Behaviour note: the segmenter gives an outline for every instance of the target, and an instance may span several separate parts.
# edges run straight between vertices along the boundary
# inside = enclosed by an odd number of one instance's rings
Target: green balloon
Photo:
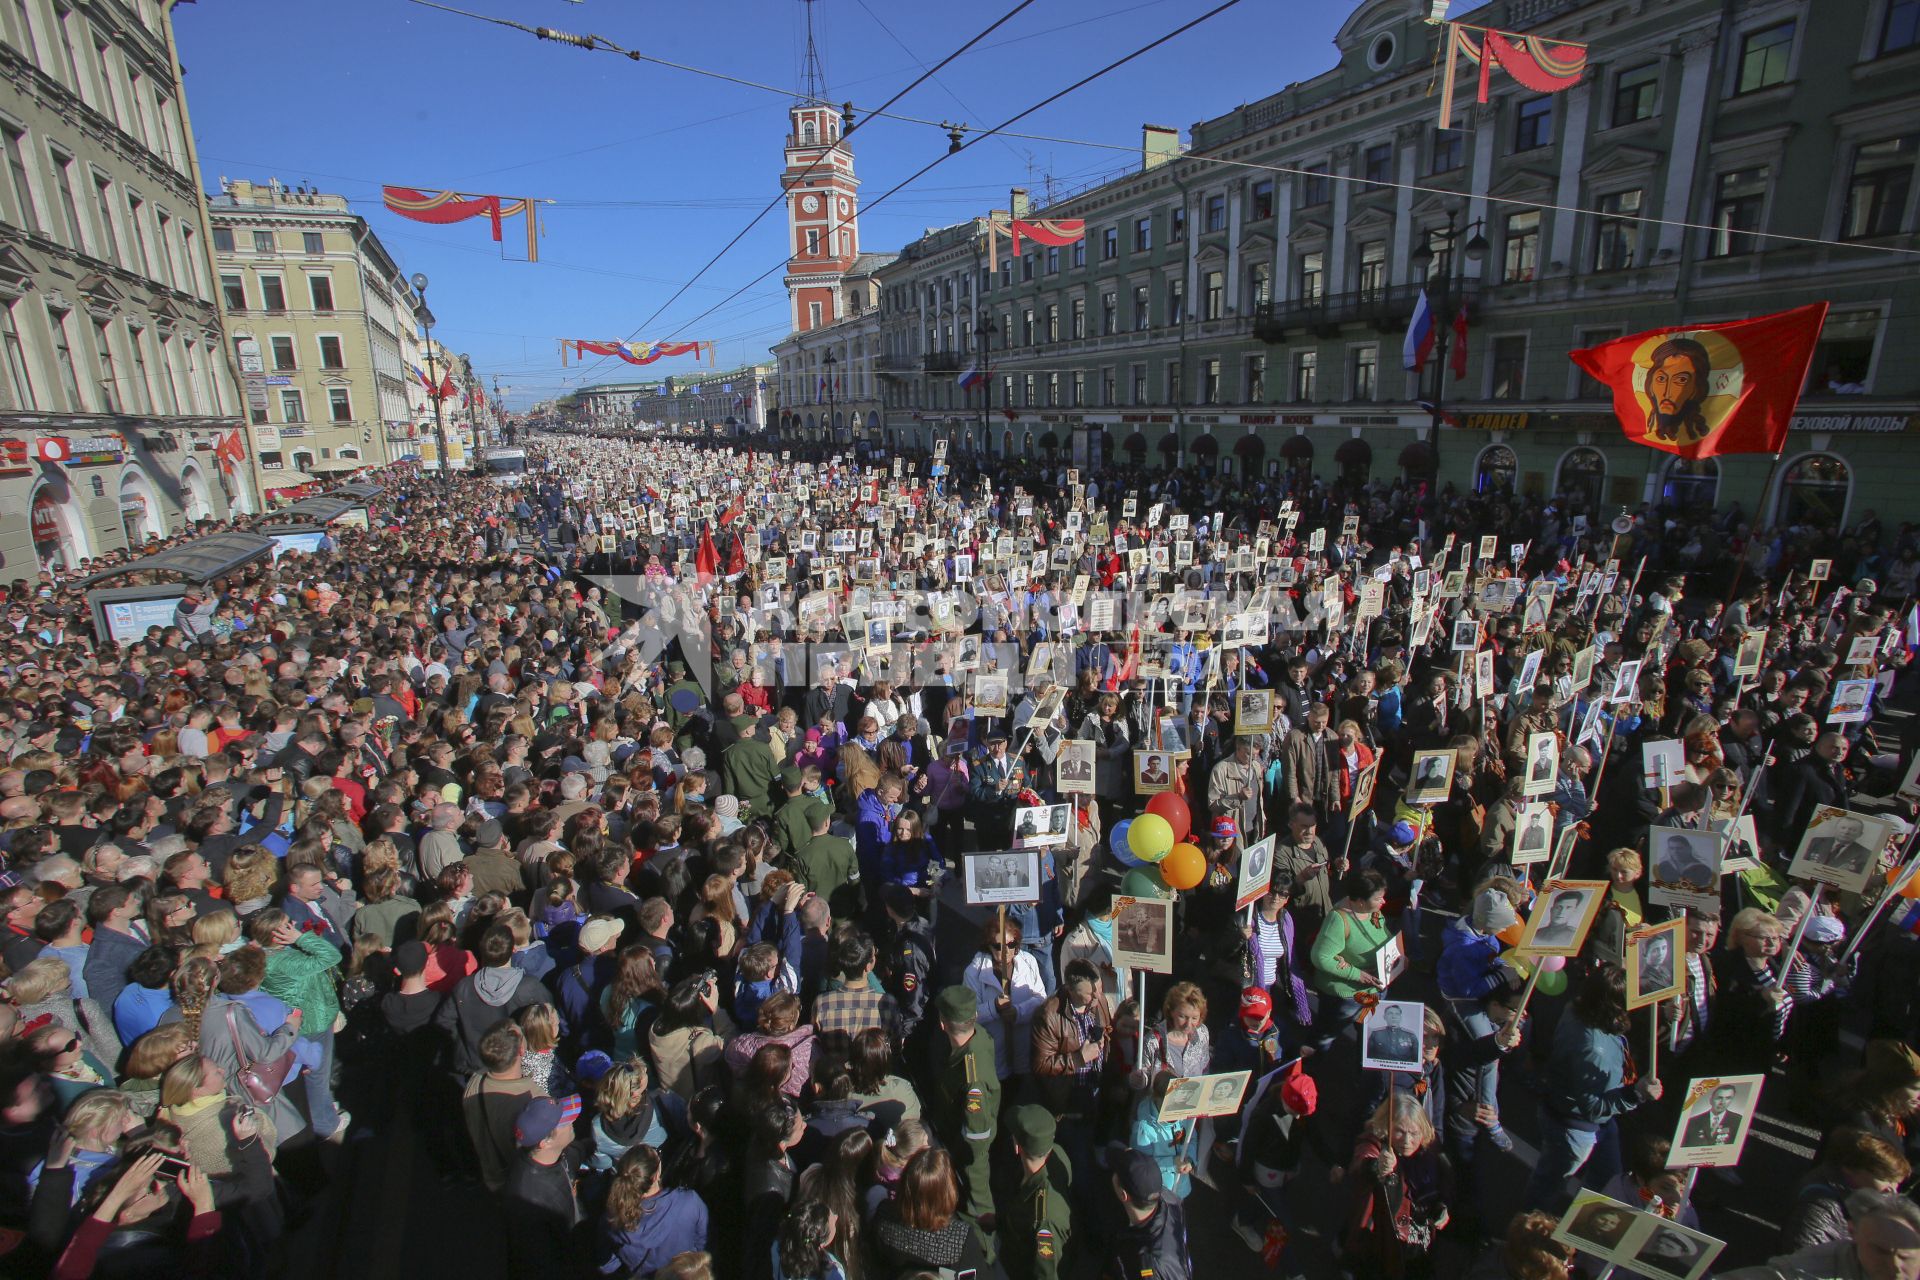
[[[1172,898],[1173,893],[1166,885],[1155,866],[1151,865],[1129,869],[1123,877],[1120,888],[1124,896]]]
[[[1559,996],[1567,990],[1569,984],[1567,972],[1564,968],[1548,971],[1544,970],[1540,973],[1537,988],[1540,993],[1547,996]]]

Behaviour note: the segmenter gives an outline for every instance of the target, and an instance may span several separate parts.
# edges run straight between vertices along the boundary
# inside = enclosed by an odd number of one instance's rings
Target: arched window
[[[1561,459],[1556,485],[1556,493],[1581,506],[1589,513],[1598,512],[1604,494],[1607,471],[1606,459],[1597,449],[1581,446],[1568,451]]]
[[[803,123],[802,132],[803,145],[814,145],[817,141],[816,127],[812,119]]]
[[[163,537],[165,530],[158,494],[151,481],[138,466],[127,468],[121,479],[118,497],[121,521],[127,547],[138,550],[150,537]]]
[[[1685,510],[1711,510],[1716,506],[1720,475],[1719,464],[1715,458],[1689,459],[1676,457],[1668,464],[1662,496],[1666,504]]]
[[[1337,447],[1334,458],[1342,481],[1349,486],[1355,487],[1364,486],[1368,481],[1371,465],[1371,447],[1364,439],[1350,438]]]
[[[1517,472],[1517,458],[1509,447],[1502,445],[1490,445],[1482,450],[1476,463],[1474,486],[1476,493],[1513,493]]]
[[[1781,480],[1775,522],[1791,525],[1810,525],[1838,529],[1843,526],[1850,496],[1851,474],[1846,462],[1831,454],[1809,454],[1798,458],[1786,468]]]

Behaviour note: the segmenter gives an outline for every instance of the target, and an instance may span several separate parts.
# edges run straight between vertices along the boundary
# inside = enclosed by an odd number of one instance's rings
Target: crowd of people
[[[1907,698],[1920,544],[1912,527],[1752,529],[1738,509],[1596,512],[1574,502],[1288,475],[1250,485],[1187,472],[551,433],[528,440],[534,471],[501,480],[392,471],[368,524],[186,589],[172,623],[116,643],[93,633],[85,584],[120,558],[12,581],[0,637],[0,1227],[7,1275],[254,1276],[287,1271],[314,1206],[401,1130],[477,1213],[418,1231],[498,1233],[507,1275],[686,1280],[1182,1280],[1215,1262],[1247,1275],[1597,1277],[1634,1212],[1666,1220],[1628,1270],[1698,1280],[1717,1241],[1728,1280],[1918,1280],[1920,1211],[1908,1194],[1920,1138],[1920,940],[1905,881],[1915,742],[1875,714]],[[1126,838],[1150,807],[1180,824],[1165,867]],[[1761,1116],[1787,1118],[1811,1158],[1752,1139]],[[1163,937],[1128,913],[1171,898]]]

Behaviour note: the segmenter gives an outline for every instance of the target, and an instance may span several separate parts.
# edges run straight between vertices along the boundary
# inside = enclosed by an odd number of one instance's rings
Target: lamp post
[[[822,358],[825,376],[827,399],[827,438],[829,443],[838,444],[837,425],[834,409],[835,399],[835,384],[834,369],[838,361],[834,351],[829,349]]]
[[[1459,253],[1465,260],[1478,264],[1485,258],[1489,246],[1480,231],[1482,224],[1478,219],[1456,229],[1454,212],[1449,211],[1446,229],[1431,231],[1411,256],[1412,263],[1423,270],[1428,287],[1434,322],[1438,328],[1438,340],[1430,414],[1429,446],[1433,464],[1436,492],[1439,473],[1439,445],[1444,401],[1445,379],[1455,306],[1453,286],[1461,263],[1455,253],[1456,244],[1465,237]],[[1437,299],[1430,290],[1437,275],[1439,288]]]
[[[975,331],[976,340],[980,346],[980,362],[983,390],[981,413],[982,447],[991,454],[991,431],[989,423],[993,385],[990,364],[990,355],[992,339],[999,331],[990,314],[982,314],[977,321]]]
[[[430,279],[423,273],[414,273],[410,282],[420,299],[418,318],[424,328],[429,382],[428,393],[434,404],[438,463],[443,487],[450,487],[449,458],[445,425],[441,379],[436,365],[432,335],[432,315],[425,302]]]

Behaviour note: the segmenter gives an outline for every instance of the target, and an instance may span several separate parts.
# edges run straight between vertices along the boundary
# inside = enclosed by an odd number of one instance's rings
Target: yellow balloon
[[[1156,863],[1165,858],[1174,845],[1173,829],[1165,819],[1156,814],[1144,813],[1134,819],[1128,831],[1127,841],[1130,851],[1143,861]]]

